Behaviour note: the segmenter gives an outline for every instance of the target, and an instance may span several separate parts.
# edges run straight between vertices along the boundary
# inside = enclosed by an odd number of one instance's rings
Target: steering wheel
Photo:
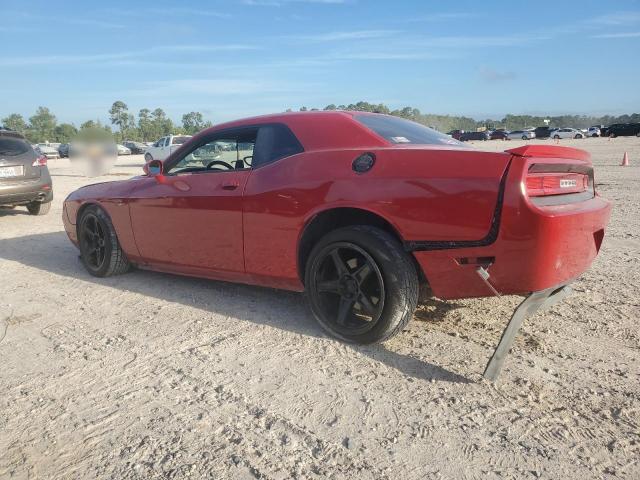
[[[206,169],[210,169],[215,166],[222,166],[230,170],[234,170],[234,167],[230,164],[224,161],[219,160],[215,160],[213,161],[212,161],[206,165]]]

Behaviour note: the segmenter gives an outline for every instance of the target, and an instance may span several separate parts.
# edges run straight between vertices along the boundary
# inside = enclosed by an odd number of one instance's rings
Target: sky
[[[214,123],[264,113],[363,101],[386,104],[393,108],[415,107],[426,113],[465,115],[477,118],[501,118],[505,113],[546,115],[567,114],[616,114],[640,112],[640,2],[591,0],[553,2],[384,0],[217,0],[68,2],[28,0],[0,0],[0,118],[16,111],[27,118],[41,105],[50,108],[60,122],[80,123],[88,119],[107,120],[111,103],[122,99],[135,114],[140,109],[161,107],[178,122],[184,112],[198,111]]]

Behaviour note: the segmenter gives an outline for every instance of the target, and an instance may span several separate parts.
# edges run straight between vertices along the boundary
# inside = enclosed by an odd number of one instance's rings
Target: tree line
[[[194,134],[213,125],[210,121],[205,121],[201,112],[190,112],[182,115],[180,126],[174,123],[160,107],[153,110],[143,108],[135,115],[129,111],[128,106],[123,101],[115,101],[109,111],[110,125],[106,125],[97,120],[88,120],[78,127],[70,123],[58,123],[55,115],[47,108],[42,106],[26,121],[21,114],[13,113],[2,119],[3,126],[22,133],[31,143],[50,142],[67,143],[77,136],[106,138],[121,142],[125,140],[142,141],[154,141],[163,136],[171,134]],[[423,113],[419,109],[407,106],[401,109],[390,109],[386,104],[377,104],[362,101],[346,105],[329,104],[321,110],[346,110],[363,111],[388,114],[412,120],[444,132],[456,129],[472,131],[481,128],[504,128],[508,130],[514,130],[545,125],[544,119],[549,120],[549,127],[563,127],[586,128],[593,125],[609,125],[615,123],[640,122],[640,114],[613,116],[564,115],[547,117],[509,114],[500,119],[491,119],[477,120],[464,116],[442,115]],[[299,111],[319,110],[302,106]]]
[[[40,106],[33,115],[26,120],[19,113],[13,113],[1,119],[2,125],[7,128],[17,131],[22,134],[32,143],[52,142],[67,143],[76,137],[110,139],[120,142],[127,140],[136,141],[154,141],[163,136],[171,134],[194,134],[205,128],[212,126],[212,122],[203,120],[202,112],[190,112],[182,115],[182,125],[176,125],[166,114],[163,109],[159,108],[152,110],[146,108],[140,109],[137,115],[130,113],[126,104],[121,101],[115,101],[109,111],[110,125],[105,125],[99,120],[89,120],[83,123],[78,127],[70,123],[57,123],[57,117],[46,107]],[[118,127],[115,131],[111,127]]]
[[[401,109],[392,110],[384,104],[373,104],[362,101],[354,104],[342,105],[329,104],[321,110],[346,110],[361,111],[388,114],[408,119],[436,129],[442,132],[447,132],[456,129],[471,131],[484,127],[489,129],[502,128],[509,130],[516,130],[531,127],[545,126],[545,120],[549,120],[549,127],[562,127],[585,128],[595,125],[610,125],[614,123],[640,122],[640,114],[636,113],[617,116],[608,115],[600,116],[577,115],[541,116],[507,114],[502,119],[489,119],[477,120],[464,116],[442,115],[423,113],[419,109],[407,106]],[[299,111],[314,111],[320,109],[314,108],[309,109],[303,106]]]

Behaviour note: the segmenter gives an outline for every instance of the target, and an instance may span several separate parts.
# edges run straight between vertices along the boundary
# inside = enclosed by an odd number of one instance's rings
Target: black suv
[[[535,128],[534,132],[536,138],[550,138],[551,134],[551,129],[547,126],[542,126],[544,127],[539,127]]]
[[[612,138],[619,136],[636,136],[640,137],[640,123],[626,123],[622,124],[614,124],[608,127],[607,132],[608,136]]]
[[[482,131],[480,132],[465,132],[461,134],[459,139],[460,141],[477,140],[482,140],[484,141],[489,139],[489,133],[486,131]]]
[[[38,154],[22,135],[14,131],[0,128],[0,207],[11,208],[25,205],[31,215],[43,215],[48,213],[53,197],[52,182],[47,166],[47,159],[42,155]]]

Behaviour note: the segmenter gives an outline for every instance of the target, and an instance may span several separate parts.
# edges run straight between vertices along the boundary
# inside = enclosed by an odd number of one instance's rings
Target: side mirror
[[[152,160],[144,165],[143,168],[144,172],[149,176],[153,176],[155,177],[163,175],[163,165],[162,161],[158,160]]]

